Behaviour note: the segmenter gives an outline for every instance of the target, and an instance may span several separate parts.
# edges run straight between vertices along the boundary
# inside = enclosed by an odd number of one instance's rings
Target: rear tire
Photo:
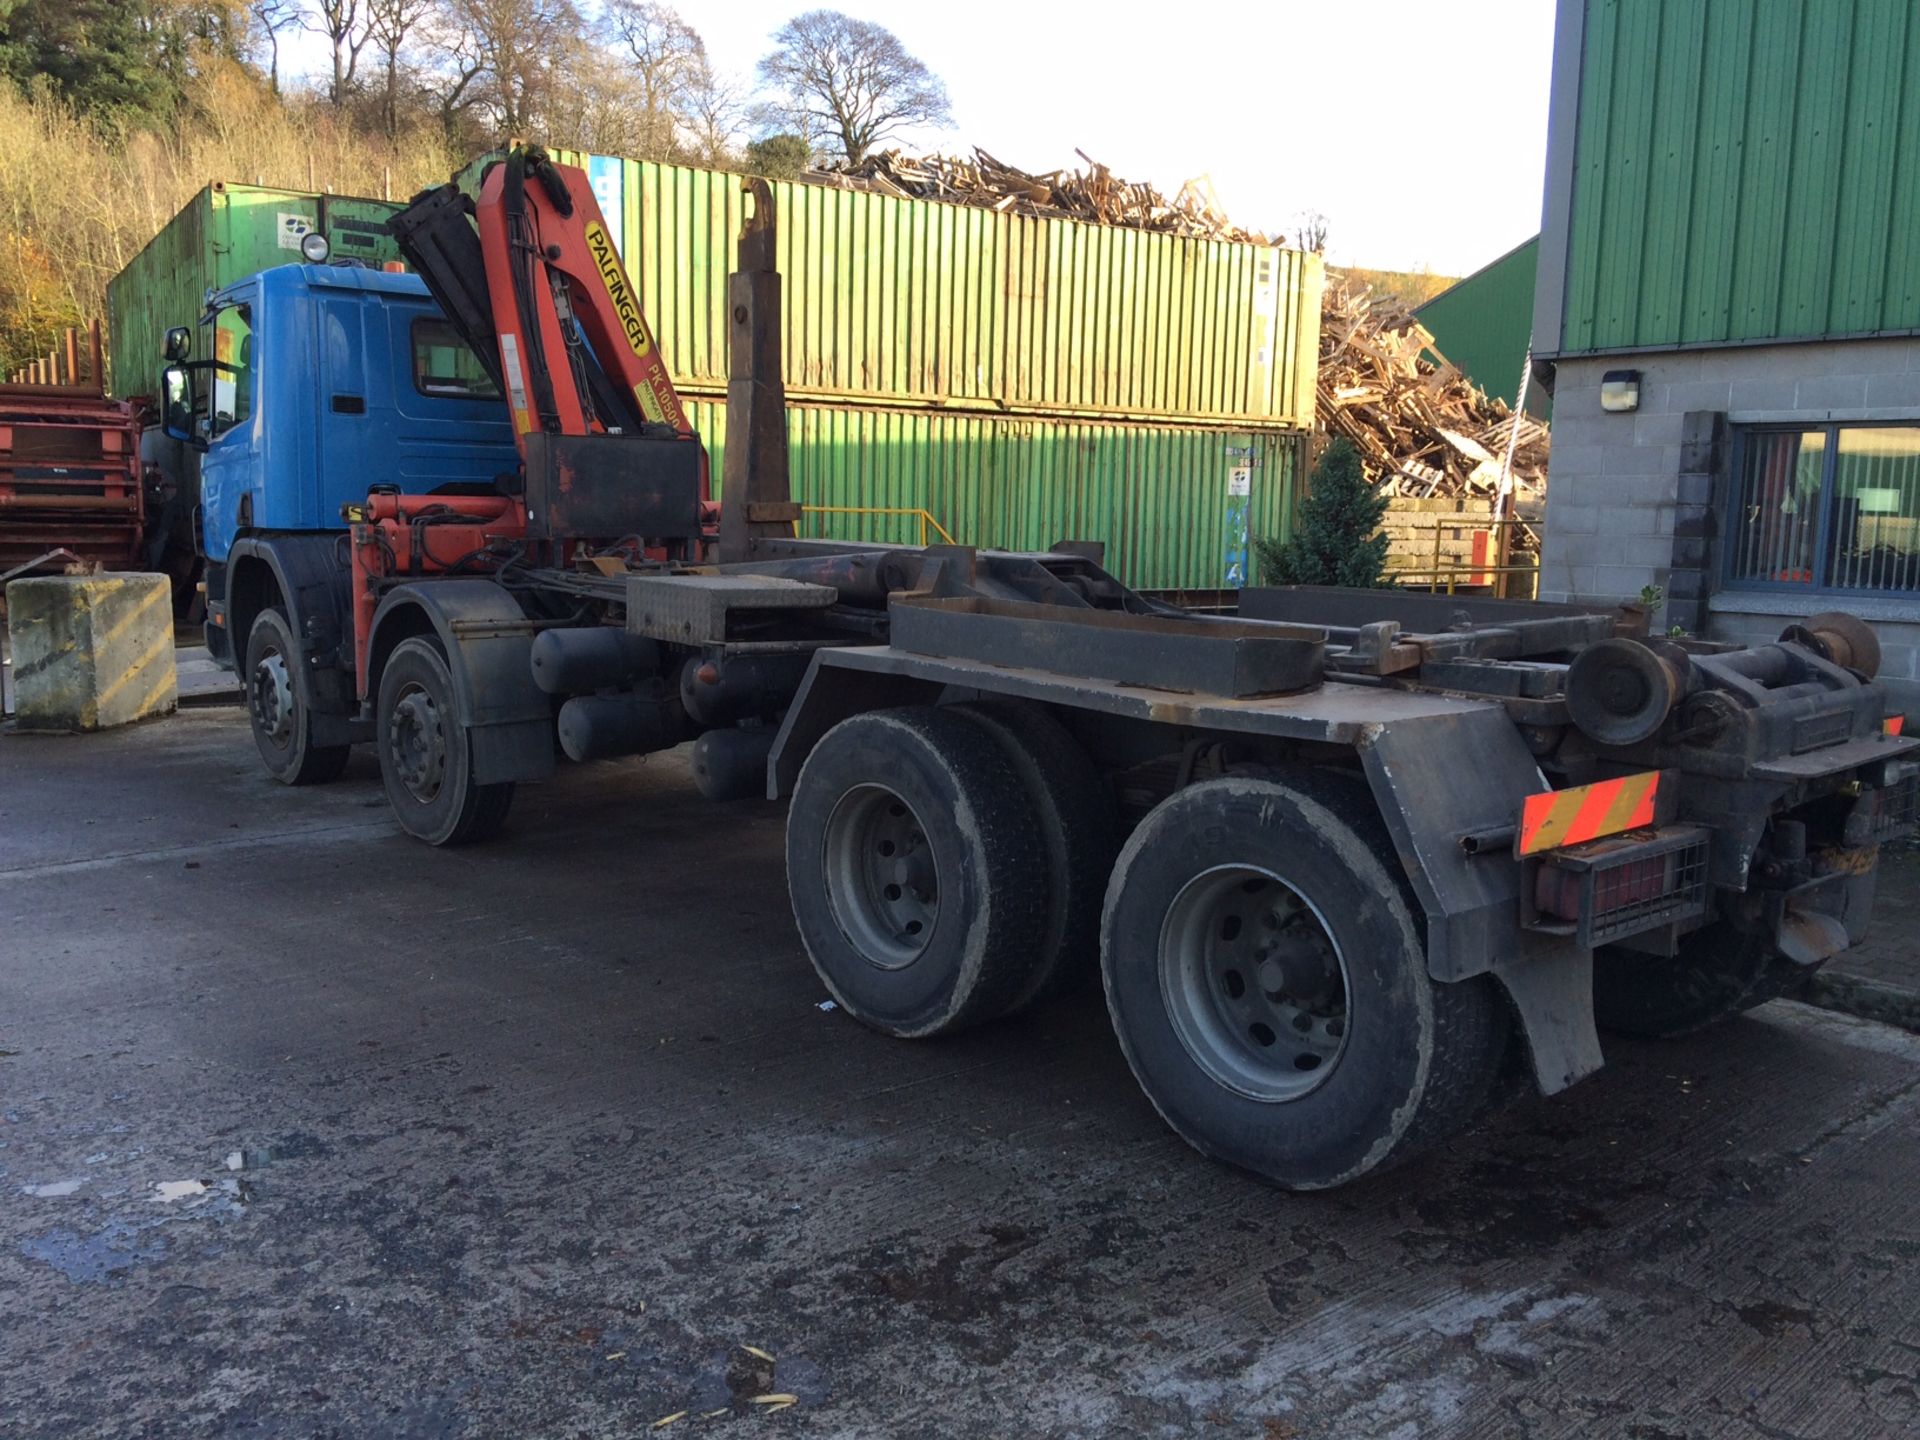
[[[251,729],[258,750],[269,773],[284,784],[300,786],[330,782],[342,774],[351,754],[349,746],[316,746],[311,739],[312,713],[300,694],[300,654],[288,620],[278,608],[268,608],[257,614],[247,638],[243,675]]]
[[[1603,947],[1594,954],[1595,1023],[1606,1031],[1638,1038],[1672,1039],[1691,1034],[1793,990],[1806,978],[1808,971],[1777,954],[1769,937],[1742,931],[1723,920],[1683,936],[1674,957],[1654,956],[1618,947]]]
[[[913,708],[860,714],[834,727],[813,748],[794,787],[786,831],[789,890],[799,932],[820,978],[843,1009],[872,1028],[906,1039],[949,1033],[997,1016],[1027,987],[1035,967],[1044,916],[1044,858],[1038,823],[1019,780],[990,736],[978,724],[944,710]]]
[[[1505,1005],[1487,976],[1447,984],[1431,980],[1412,899],[1365,839],[1369,822],[1273,780],[1231,776],[1188,787],[1154,808],[1123,848],[1107,893],[1101,956],[1109,1007],[1127,1062],[1157,1110],[1195,1148],[1289,1189],[1324,1189],[1403,1161],[1463,1128],[1486,1100],[1499,1069],[1509,1031]]]
[[[474,781],[470,736],[459,720],[454,689],[445,658],[433,640],[415,636],[396,645],[382,673],[378,693],[376,742],[386,791],[398,822],[406,832],[434,846],[454,846],[482,840],[497,832],[507,817],[514,791],[512,782],[481,785]]]
[[[953,707],[952,712],[985,730],[1019,778],[1040,826],[1046,875],[1045,911],[1032,974],[1004,1012],[1011,1014],[1097,976],[1100,920],[1104,893],[1118,846],[1118,813],[1104,778],[1089,756],[1058,721],[1038,707],[1006,702],[980,702]]]

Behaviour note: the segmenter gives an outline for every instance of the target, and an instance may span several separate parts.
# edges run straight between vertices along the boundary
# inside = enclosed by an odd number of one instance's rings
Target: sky
[[[1535,234],[1540,229],[1554,6],[1549,0],[1262,0],[1255,3],[1059,4],[1041,0],[980,0],[938,5],[919,0],[845,0],[841,9],[889,28],[947,84],[955,123],[950,131],[913,136],[909,149],[979,147],[1030,172],[1078,164],[1076,146],[1126,179],[1147,179],[1169,194],[1190,177],[1208,175],[1228,215],[1242,226],[1291,235],[1303,209],[1327,216],[1329,258],[1335,264],[1467,274]],[[680,14],[702,34],[713,62],[749,77],[773,30],[801,7],[793,0],[679,0]]]
[[[1279,0],[1080,4],[1011,0],[841,0],[847,13],[885,25],[947,84],[954,120],[952,129],[904,135],[902,148],[965,154],[976,144],[1002,161],[1036,173],[1079,164],[1076,147],[1128,180],[1148,180],[1170,196],[1189,178],[1208,177],[1227,215],[1244,227],[1292,237],[1304,210],[1327,216],[1329,260],[1334,264],[1461,275],[1481,267],[1538,232],[1542,199],[1554,5],[1551,0]],[[774,30],[808,0],[676,0],[718,67],[749,82]]]

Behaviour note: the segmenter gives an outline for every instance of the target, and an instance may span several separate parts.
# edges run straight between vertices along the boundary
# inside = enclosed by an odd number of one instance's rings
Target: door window
[[[420,318],[412,321],[411,336],[414,381],[417,391],[426,396],[491,399],[499,397],[499,391],[470,347],[446,319]]]
[[[214,324],[214,358],[209,435],[214,438],[244,423],[250,418],[254,399],[253,340],[250,305],[227,306],[216,313]]]

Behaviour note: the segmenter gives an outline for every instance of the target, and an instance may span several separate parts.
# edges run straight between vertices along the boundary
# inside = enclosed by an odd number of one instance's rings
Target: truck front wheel
[[[1148,1097],[1171,1126],[1195,1148],[1287,1188],[1312,1189],[1341,1184],[1417,1153],[1463,1127],[1486,1098],[1499,1069],[1508,1032],[1504,1004],[1485,977],[1450,984],[1431,980],[1410,896],[1367,841],[1378,817],[1350,815],[1281,782],[1233,776],[1189,786],[1151,811],[1124,847],[1108,888],[1102,935],[1102,966],[1109,1006],[1123,1052]]]
[[[843,1008],[870,1027],[901,1037],[923,1039],[994,1018],[1025,990],[1040,956],[1045,920],[1045,863],[1039,827],[1023,787],[990,734],[964,717],[930,707],[860,714],[835,726],[816,744],[796,782],[787,823],[787,866],[791,899],[800,935],[821,979]]]
[[[402,829],[433,846],[452,846],[484,839],[499,830],[511,806],[513,783],[475,784],[470,737],[458,717],[454,688],[445,657],[431,638],[413,636],[395,647],[382,673],[378,693],[377,746],[386,793]]]
[[[317,746],[311,741],[311,712],[301,698],[296,667],[301,663],[289,621],[277,608],[266,608],[257,615],[247,638],[244,673],[251,731],[266,768],[277,779],[292,786],[331,782],[343,772],[350,754],[349,746]]]

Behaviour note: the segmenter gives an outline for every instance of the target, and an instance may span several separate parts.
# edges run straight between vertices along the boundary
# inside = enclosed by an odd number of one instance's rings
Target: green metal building
[[[1835,607],[1856,611],[1881,626],[1889,674],[1920,690],[1920,227],[1920,9],[1909,0],[1558,0],[1548,168],[1533,325],[1536,353],[1553,368],[1555,436],[1542,573],[1542,596],[1619,600],[1656,584],[1668,595],[1665,623],[1733,639],[1771,638],[1794,617]]]
[[[1415,314],[1434,338],[1434,348],[1484,392],[1514,403],[1530,344],[1540,237],[1535,236],[1459,281],[1417,308]],[[1543,418],[1550,414],[1550,401],[1544,389],[1536,382],[1529,384],[1526,410]]]

